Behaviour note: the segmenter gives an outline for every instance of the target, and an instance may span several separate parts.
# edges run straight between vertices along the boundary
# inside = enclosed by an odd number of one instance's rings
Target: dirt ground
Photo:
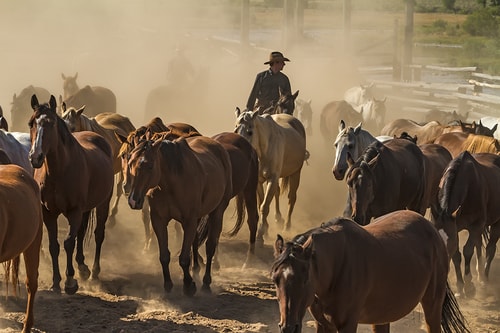
[[[267,60],[270,49],[255,49],[241,57],[236,56],[234,44],[218,42],[210,39],[217,31],[204,35],[199,30],[187,28],[182,16],[160,2],[143,2],[109,0],[87,5],[86,1],[63,2],[53,1],[43,2],[29,1],[32,10],[26,10],[23,2],[0,2],[2,16],[0,34],[3,50],[0,66],[0,103],[8,120],[12,96],[31,84],[46,88],[57,97],[62,93],[61,72],[71,76],[78,72],[80,85],[100,85],[111,88],[117,96],[118,112],[129,117],[136,126],[142,125],[145,100],[150,90],[164,83],[167,64],[178,44],[184,47],[196,70],[208,69],[208,85],[204,91],[193,91],[190,100],[198,100],[203,93],[203,104],[186,112],[168,108],[163,116],[165,122],[181,121],[191,123],[207,136],[233,130],[235,106],[243,108],[257,72],[265,69],[263,62]],[[149,252],[143,253],[144,233],[139,212],[131,210],[122,198],[116,226],[107,229],[102,251],[100,281],[79,281],[80,288],[76,295],[54,294],[49,291],[51,277],[47,238],[44,234],[44,254],[40,266],[39,290],[35,303],[35,324],[33,332],[46,333],[72,333],[199,332],[278,332],[279,311],[269,273],[273,259],[272,245],[279,230],[272,224],[264,248],[256,248],[256,260],[250,268],[242,270],[248,244],[248,231],[245,226],[233,240],[222,236],[219,248],[220,269],[213,273],[212,294],[205,294],[199,290],[192,299],[182,295],[182,279],[177,260],[177,246],[173,237],[171,270],[175,285],[172,293],[164,296],[161,271],[156,245]],[[346,89],[363,81],[352,58],[342,58],[335,49],[331,53],[317,52],[308,45],[299,45],[284,53],[292,60],[284,69],[291,80],[293,90],[300,89],[299,99],[312,100],[314,115],[314,132],[306,144],[312,156],[304,167],[291,231],[283,234],[288,239],[299,233],[341,214],[346,196],[346,182],[335,181],[331,173],[334,150],[331,144],[325,145],[319,134],[318,120],[321,109],[327,102],[340,99]],[[489,284],[480,288],[475,299],[459,299],[460,304],[473,332],[500,332],[500,260],[496,259],[492,266]],[[5,296],[5,284],[0,284],[0,332],[18,332],[22,326],[26,299],[25,287],[20,285],[20,297]],[[423,333],[423,312],[418,308],[393,326],[393,332]],[[227,208],[224,225],[226,231],[232,228],[234,207]],[[303,332],[315,332],[311,316],[306,315]],[[93,249],[92,242],[86,250],[87,264],[92,265]],[[279,50],[279,37],[265,42]],[[60,267],[63,273],[65,254],[61,248]],[[368,326],[360,326],[358,332],[370,332]],[[67,223],[61,218],[60,225],[63,233]],[[282,211],[286,210],[283,196]]]

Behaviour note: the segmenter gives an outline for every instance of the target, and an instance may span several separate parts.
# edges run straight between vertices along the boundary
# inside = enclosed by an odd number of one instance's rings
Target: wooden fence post
[[[469,110],[468,109],[468,104],[466,99],[458,97],[458,111],[457,109],[458,114],[463,116],[467,114]],[[466,94],[466,87],[459,87],[458,89],[458,93],[461,94]]]
[[[251,0],[242,0],[241,5],[241,29],[240,33],[241,49],[241,53],[243,56],[246,55],[249,47],[249,16],[250,18],[249,11],[249,1]]]
[[[410,66],[412,63],[413,38],[414,12],[414,0],[406,0],[406,13],[405,36],[404,54],[403,69],[403,81],[407,82],[411,82],[411,76],[412,74]]]

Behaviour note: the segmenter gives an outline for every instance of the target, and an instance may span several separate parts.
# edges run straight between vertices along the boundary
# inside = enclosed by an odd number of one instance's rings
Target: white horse
[[[361,85],[352,87],[346,90],[344,94],[344,100],[350,104],[357,112],[361,112],[361,107],[369,101],[374,97],[373,90],[373,82],[368,85]]]

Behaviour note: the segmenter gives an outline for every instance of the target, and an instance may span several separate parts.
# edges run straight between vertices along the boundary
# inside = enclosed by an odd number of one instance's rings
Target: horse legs
[[[115,198],[110,210],[109,219],[109,227],[113,227],[114,226],[116,222],[116,218],[115,217],[118,212],[118,207],[119,201],[123,193],[123,188],[122,184],[124,179],[123,172],[120,170],[114,177],[116,181],[115,186]]]
[[[270,204],[277,190],[278,186],[278,176],[273,176],[268,180],[264,197],[262,202],[260,206],[260,213],[262,224],[261,230],[258,235],[262,235],[267,234],[268,225],[267,218],[269,214],[269,210]]]
[[[206,242],[206,262],[205,273],[203,279],[202,291],[210,292],[210,285],[212,281],[211,274],[212,263],[218,244],[220,235],[222,230],[223,218],[224,211],[227,206],[227,204],[222,203],[216,210],[210,213],[209,217],[208,234]]]
[[[42,239],[42,230],[43,226],[40,224],[39,230],[34,240],[30,245],[24,252],[23,255],[25,264],[26,276],[26,285],[28,296],[27,301],[26,316],[24,322],[23,329],[22,333],[29,333],[33,327],[34,319],[33,308],[35,297],[38,287],[38,282],[40,254],[40,250]]]
[[[144,228],[145,236],[145,241],[144,245],[143,252],[150,250],[150,247],[153,236],[153,232],[151,228],[150,210],[149,201],[148,197],[146,195],[141,211],[141,215]]]
[[[183,271],[183,284],[184,282],[183,290],[184,294],[188,296],[193,296],[196,292],[196,285],[190,273],[191,255],[191,248],[194,241],[196,237],[197,227],[197,218],[187,218],[182,224],[184,232],[182,245],[181,252],[179,258],[179,264]],[[211,265],[207,256],[207,266]]]
[[[481,251],[481,233],[475,231],[469,230],[469,236],[463,248],[464,262],[464,283],[465,281],[464,290],[467,297],[473,297],[475,293],[475,289],[474,285],[472,281],[472,276],[470,268],[470,263],[474,252],[474,248],[479,248],[479,252],[476,254],[479,259],[481,256],[480,249]],[[477,261],[483,261],[481,259]]]
[[[106,223],[108,216],[109,204],[109,200],[107,200],[101,205],[96,208],[96,225],[94,233],[95,241],[95,253],[93,266],[92,271],[92,279],[97,280],[101,269],[100,266],[100,258],[101,254],[102,246],[105,236],[105,229]]]
[[[265,220],[260,219],[261,221],[257,234],[257,240],[263,247],[264,240],[263,238],[265,234],[267,236],[269,226],[268,225],[267,220],[263,221]],[[260,206],[261,206],[264,199],[263,181],[259,180],[259,182],[257,188],[258,210],[258,214],[260,214]]]
[[[75,249],[76,237],[79,231],[79,230],[83,230],[80,232],[85,233],[86,228],[82,228],[83,213],[78,210],[74,210],[67,214],[67,218],[69,222],[69,231],[67,236],[64,242],[64,246],[66,253],[66,271],[65,292],[70,295],[74,294],[78,289],[78,281],[74,278],[75,272],[73,265],[73,254]],[[79,253],[77,256],[77,261],[79,265],[80,273],[82,270],[83,258],[83,253]],[[84,213],[88,214],[89,212]],[[83,239],[80,240],[83,242]]]
[[[285,230],[290,230],[291,226],[291,217],[293,212],[297,197],[297,192],[300,182],[300,170],[288,177],[289,185],[288,183],[289,188],[288,195],[288,209],[287,218],[285,226]]]
[[[243,268],[247,267],[255,256],[255,248],[257,229],[259,219],[258,212],[256,193],[255,187],[250,186],[250,188],[245,188],[243,195],[245,203],[247,215],[247,224],[249,229],[250,237],[249,242],[249,246],[246,259]]]
[[[57,238],[58,234],[57,215],[52,214],[44,207],[42,207],[43,217],[44,224],[47,230],[48,237],[49,243],[49,252],[51,256],[53,277],[52,278],[53,282],[50,288],[53,291],[60,293],[61,291],[60,285],[61,280],[61,276],[59,268],[59,259],[60,247]]]
[[[461,266],[462,256],[459,250],[457,249],[453,254],[451,257],[455,270],[456,277],[457,291],[458,294],[463,294],[464,284],[465,284],[463,278],[461,270]]]
[[[277,183],[276,190],[274,195],[275,203],[275,220],[278,225],[282,225],[284,222],[280,209],[280,200],[279,200],[281,193],[281,189],[279,184],[279,180],[278,178]]]
[[[82,279],[87,280],[90,276],[90,271],[87,266],[84,262],[85,258],[84,253],[84,242],[88,227],[88,222],[91,212],[91,210],[82,214],[82,221],[76,237],[77,240],[76,245],[76,254],[75,259],[78,265],[79,275]]]
[[[388,322],[387,324],[373,325],[372,326],[372,331],[375,333],[389,333],[390,331],[390,325]]]
[[[152,226],[156,236],[158,243],[159,253],[159,257],[162,268],[163,273],[164,285],[164,289],[167,293],[171,291],[173,287],[173,284],[171,279],[169,267],[170,259],[170,252],[168,246],[168,224],[170,219],[167,219],[165,223],[161,216],[156,213],[154,209],[150,210]]]
[[[497,243],[500,236],[500,222],[496,222],[498,223],[492,225],[490,228],[490,234],[488,243],[486,247],[486,264],[484,268],[484,274],[486,281],[488,280],[491,263],[495,256],[496,250],[496,243]]]

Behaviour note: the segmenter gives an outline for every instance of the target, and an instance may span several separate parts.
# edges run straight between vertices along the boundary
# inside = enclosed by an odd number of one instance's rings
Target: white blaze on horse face
[[[43,153],[42,150],[42,142],[43,134],[44,130],[42,126],[40,126],[41,121],[46,118],[46,115],[41,115],[40,117],[36,119],[36,121],[37,131],[36,136],[31,148],[30,153],[31,156],[39,156]]]
[[[446,245],[447,245],[447,241],[449,237],[448,236],[444,230],[443,229],[439,229],[438,231],[443,240],[445,244]]]

